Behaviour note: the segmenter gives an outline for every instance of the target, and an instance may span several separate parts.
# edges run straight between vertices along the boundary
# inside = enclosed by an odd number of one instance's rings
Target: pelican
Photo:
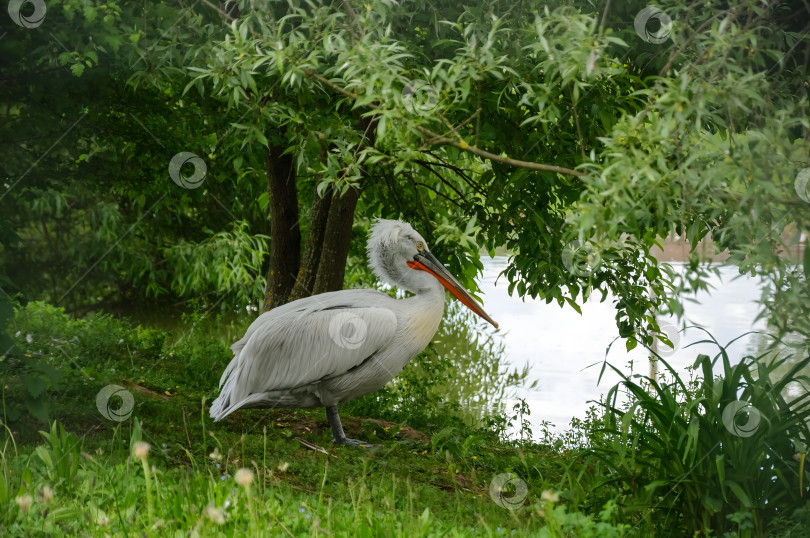
[[[234,356],[219,380],[220,394],[212,403],[210,414],[217,422],[238,409],[288,407],[303,408],[324,407],[336,444],[368,446],[364,442],[346,437],[338,413],[339,404],[379,390],[397,375],[406,364],[426,347],[437,330],[443,314],[446,289],[467,307],[497,328],[497,324],[428,249],[426,241],[407,222],[379,219],[373,225],[367,244],[369,262],[376,276],[382,281],[413,293],[413,297],[399,300],[372,289],[354,289],[325,293],[297,300],[263,313],[251,324],[242,338],[231,346]]]

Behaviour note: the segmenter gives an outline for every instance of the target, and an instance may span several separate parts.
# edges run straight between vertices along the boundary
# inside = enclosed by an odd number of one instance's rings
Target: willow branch
[[[489,160],[512,166],[541,171],[546,171],[581,177],[588,175],[582,172],[563,167],[514,159],[497,155],[470,145],[463,141],[458,142],[416,124],[414,128],[427,139],[431,139],[438,144],[451,146]],[[302,72],[346,96],[356,100],[360,96],[341,87],[309,68],[300,68]],[[366,106],[374,110],[378,110],[379,106],[373,103],[367,103]]]
[[[495,162],[528,169],[553,172],[568,175],[583,177],[588,175],[582,172],[563,167],[503,157],[475,147],[470,146],[465,142],[458,142],[433,132],[423,127],[416,125],[415,129],[424,135],[433,137],[439,144],[448,145],[464,151],[466,151]]]
[[[429,185],[421,182],[416,181],[411,177],[412,182],[417,186],[421,186],[428,189],[432,191],[437,195],[443,198],[452,203],[458,207],[463,211],[467,212],[467,209],[460,204],[454,199],[444,193],[441,192]]]
[[[460,199],[464,200],[465,198],[463,194],[453,185],[449,182],[440,174],[430,166],[428,162],[419,160],[415,160],[415,162],[426,169],[437,177],[442,183],[446,185],[450,188],[458,195]]]

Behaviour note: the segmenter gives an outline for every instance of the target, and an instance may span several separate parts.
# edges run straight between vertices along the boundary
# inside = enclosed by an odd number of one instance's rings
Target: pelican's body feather
[[[235,355],[220,379],[221,393],[211,406],[211,416],[218,420],[241,408],[332,406],[378,390],[397,375],[407,362],[425,348],[437,330],[443,313],[444,291],[438,284],[432,292],[407,299],[396,299],[375,290],[348,290],[326,293],[298,300],[276,308],[259,316],[248,329],[244,337],[231,346]]]
[[[326,293],[297,300],[262,314],[248,328],[244,337],[231,346],[234,356],[220,379],[220,394],[212,403],[210,414],[216,421],[241,408],[303,407],[324,407],[336,443],[365,446],[362,441],[346,438],[338,413],[339,404],[378,390],[395,377],[408,362],[427,346],[438,328],[443,312],[446,289],[464,304],[497,327],[479,304],[430,252],[424,240],[408,223],[380,219],[373,225],[367,246],[370,266],[380,280],[414,293],[413,297],[398,300],[376,290],[348,290]]]

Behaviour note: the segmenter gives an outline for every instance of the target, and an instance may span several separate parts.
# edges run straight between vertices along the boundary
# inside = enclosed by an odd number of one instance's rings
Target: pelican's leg
[[[360,446],[364,448],[371,448],[379,446],[359,440],[347,438],[342,427],[338,412],[338,405],[325,407],[327,418],[332,430],[335,443],[356,446]]]

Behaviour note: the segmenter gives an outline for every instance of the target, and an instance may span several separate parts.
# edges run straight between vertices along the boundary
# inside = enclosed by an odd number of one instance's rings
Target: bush
[[[767,356],[747,357],[738,364],[731,365],[725,348],[711,340],[720,350],[714,359],[700,354],[693,367],[702,375],[691,383],[685,383],[667,362],[657,357],[666,369],[668,379],[655,380],[643,375],[628,375],[608,364],[623,380],[611,389],[606,397],[603,437],[596,437],[591,452],[607,465],[610,475],[603,483],[608,497],[619,491],[623,509],[646,519],[654,512],[663,512],[673,529],[685,529],[692,533],[712,534],[733,531],[735,536],[764,536],[769,521],[777,517],[788,517],[804,508],[809,491],[807,471],[802,464],[810,434],[810,395],[807,391],[810,379],[801,373],[810,363],[810,356],[787,365],[788,358],[766,360]],[[785,397],[788,386],[795,383],[804,384],[804,392],[790,402]],[[629,403],[619,409],[618,398],[621,392],[627,392]],[[723,374],[715,377],[712,369],[719,363]]]

